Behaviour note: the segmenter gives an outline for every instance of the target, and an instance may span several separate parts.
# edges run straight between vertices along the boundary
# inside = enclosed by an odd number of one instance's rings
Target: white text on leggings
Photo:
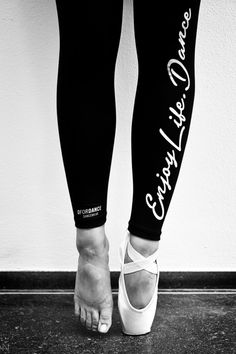
[[[183,124],[186,119],[184,115],[186,95],[186,91],[188,91],[190,87],[190,79],[188,71],[184,65],[185,57],[185,40],[191,17],[191,9],[190,9],[184,13],[184,19],[182,22],[182,29],[179,33],[179,42],[181,47],[178,51],[178,59],[170,59],[167,64],[167,69],[169,77],[173,85],[177,87],[180,82],[184,85],[184,91],[180,97],[179,101],[176,102],[175,107],[169,107],[170,114],[169,118],[178,129],[180,129],[178,141],[173,141],[160,127],[159,132],[164,139],[174,148],[170,151],[168,151],[165,158],[167,166],[162,169],[162,176],[156,172],[156,176],[161,179],[162,185],[158,185],[156,194],[158,198],[159,206],[157,206],[157,202],[155,201],[153,196],[149,193],[146,194],[146,203],[152,210],[153,214],[158,220],[162,220],[165,215],[165,210],[163,202],[167,189],[172,190],[171,186],[169,182],[169,178],[171,174],[171,166],[178,167],[178,164],[176,159],[175,150],[181,152],[182,148],[182,138],[185,128]]]

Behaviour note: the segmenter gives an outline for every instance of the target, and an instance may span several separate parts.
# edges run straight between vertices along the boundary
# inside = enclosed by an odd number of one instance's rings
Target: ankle
[[[134,249],[145,257],[147,257],[154,253],[158,248],[159,250],[159,241],[155,241],[146,239],[130,234],[130,242]]]
[[[94,255],[101,256],[108,252],[109,248],[109,243],[105,233],[105,229],[104,225],[98,227],[85,229],[77,228],[76,239],[76,243],[77,249],[80,254],[89,255],[93,256]]]

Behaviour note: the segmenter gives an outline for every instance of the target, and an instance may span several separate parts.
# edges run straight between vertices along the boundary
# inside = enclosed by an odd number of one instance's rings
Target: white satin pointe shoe
[[[158,294],[159,270],[157,262],[157,250],[153,254],[146,258],[134,249],[130,242],[130,236],[129,231],[126,237],[120,246],[120,256],[121,270],[119,278],[118,307],[121,320],[122,329],[123,333],[130,335],[139,335],[146,334],[150,332],[155,315],[156,311]],[[130,273],[142,270],[142,268],[157,275],[155,289],[152,297],[149,303],[144,308],[138,309],[132,306],[129,300],[127,293],[125,284],[124,275]],[[125,264],[124,262],[126,250],[126,247],[129,257],[134,261]]]

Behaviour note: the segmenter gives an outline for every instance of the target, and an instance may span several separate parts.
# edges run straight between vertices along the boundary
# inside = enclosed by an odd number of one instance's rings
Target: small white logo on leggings
[[[102,208],[102,207],[100,204],[99,206],[93,207],[92,208],[80,209],[77,210],[77,214],[82,216],[83,218],[90,217],[98,215]]]

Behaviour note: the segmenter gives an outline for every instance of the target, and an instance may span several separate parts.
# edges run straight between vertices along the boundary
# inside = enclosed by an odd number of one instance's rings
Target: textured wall
[[[2,0],[0,4],[0,104],[0,233],[1,237],[0,270],[75,270],[77,265],[77,254],[75,246],[75,231],[60,149],[56,115],[56,87],[59,41],[56,7],[53,0]],[[236,166],[235,162],[236,150],[236,70],[235,66],[236,48],[236,0],[202,0],[196,49],[196,88],[195,103],[187,146],[175,192],[164,224],[160,252],[160,270],[213,270],[217,271],[236,270],[235,246],[236,214]],[[132,194],[130,135],[132,113],[138,68],[133,35],[132,10],[131,1],[125,0],[122,36],[118,55],[115,84],[117,97],[117,131],[109,187],[107,233],[110,240],[110,270],[119,270],[118,246],[125,234],[130,211]]]

